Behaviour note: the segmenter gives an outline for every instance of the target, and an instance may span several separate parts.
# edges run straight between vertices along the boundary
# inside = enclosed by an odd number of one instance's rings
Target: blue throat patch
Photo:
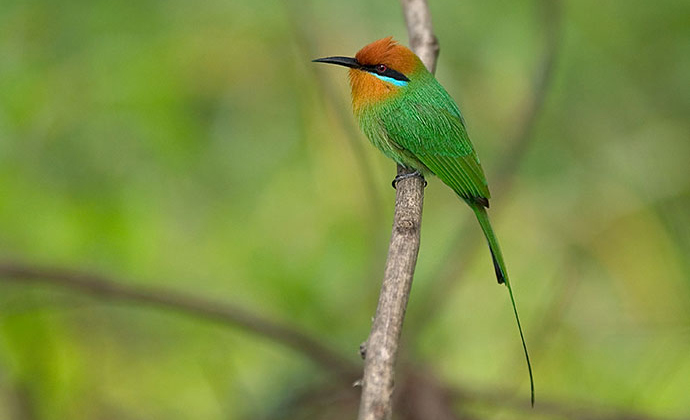
[[[381,80],[385,81],[400,87],[407,86],[408,82],[409,81],[398,80],[391,77],[383,76],[376,73],[369,73],[372,74]]]

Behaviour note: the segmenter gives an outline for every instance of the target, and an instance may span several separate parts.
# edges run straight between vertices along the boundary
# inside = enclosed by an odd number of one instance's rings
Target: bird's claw
[[[413,177],[417,177],[421,178],[424,183],[424,187],[426,187],[428,183],[420,171],[418,171],[418,170],[411,173],[401,174],[396,176],[392,182],[392,187],[397,190],[397,183],[402,180],[405,179]]]

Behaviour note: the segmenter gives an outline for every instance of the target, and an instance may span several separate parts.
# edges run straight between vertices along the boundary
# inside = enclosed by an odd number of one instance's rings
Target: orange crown
[[[365,66],[383,64],[388,67],[406,75],[414,72],[418,65],[422,65],[420,59],[410,50],[394,41],[392,37],[388,37],[373,42],[360,50],[355,57],[358,63]],[[352,92],[352,98],[353,108],[355,112],[359,111],[363,106],[380,101],[399,91],[400,88],[389,83],[384,82],[368,72],[357,69],[350,69],[349,76]]]
[[[419,61],[416,55],[408,48],[399,44],[390,36],[371,43],[362,48],[355,57],[358,62],[363,65],[370,65],[383,64],[404,74],[409,74],[415,69]]]

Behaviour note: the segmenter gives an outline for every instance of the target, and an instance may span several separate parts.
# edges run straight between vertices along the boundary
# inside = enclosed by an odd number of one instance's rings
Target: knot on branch
[[[402,218],[396,223],[395,228],[396,232],[400,235],[407,236],[417,236],[419,230],[419,226],[413,219]]]

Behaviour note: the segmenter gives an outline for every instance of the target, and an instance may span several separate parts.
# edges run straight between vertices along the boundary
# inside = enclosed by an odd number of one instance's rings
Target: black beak
[[[328,57],[311,60],[313,61],[311,62],[329,63],[357,69],[362,67],[355,58],[338,56],[334,56],[332,57]]]

